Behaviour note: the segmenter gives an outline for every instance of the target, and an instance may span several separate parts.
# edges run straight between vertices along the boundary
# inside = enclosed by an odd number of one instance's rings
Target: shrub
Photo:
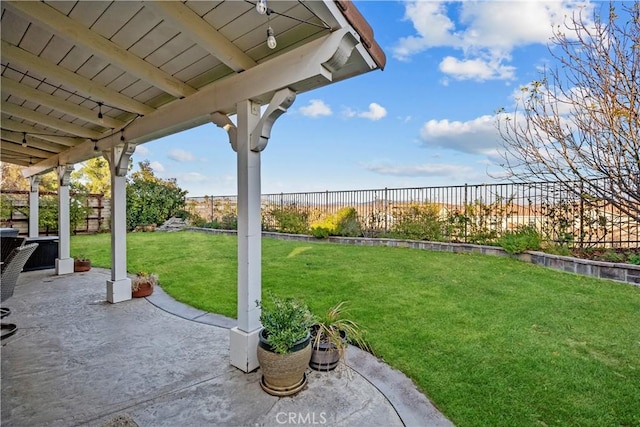
[[[442,221],[439,214],[439,206],[430,202],[425,204],[413,204],[407,207],[402,208],[394,215],[395,219],[392,227],[391,234],[395,237],[416,240],[422,240],[437,241],[442,239]]]
[[[219,222],[219,227],[216,227],[224,230],[237,230],[238,227],[237,222],[237,215],[234,213],[227,213],[222,216]]]
[[[273,348],[276,353],[283,354],[290,353],[296,342],[306,337],[309,333],[310,327],[314,322],[313,316],[306,304],[298,300],[291,298],[282,299],[271,294],[269,294],[270,303],[265,306],[260,301],[256,301],[257,305],[262,309],[261,313],[260,320],[266,332],[267,337],[267,341]]]
[[[327,237],[328,235],[352,237],[358,237],[362,236],[362,229],[357,212],[353,207],[340,208],[335,214],[330,214],[315,222],[311,226],[311,232],[314,236],[319,237],[316,233],[323,237]]]
[[[132,230],[141,225],[161,224],[185,208],[187,192],[179,188],[175,179],[164,180],[155,176],[148,160],[139,163],[140,170],[133,173],[127,184],[126,194],[127,198],[127,227]]]
[[[307,234],[309,230],[308,223],[308,215],[306,212],[299,209],[294,205],[288,205],[272,209],[270,213],[276,221],[278,231],[282,233],[303,234]]]
[[[329,229],[322,227],[312,227],[311,230],[311,234],[315,237],[321,239],[327,238],[330,234],[330,233]]]
[[[515,231],[508,231],[498,239],[498,244],[509,253],[514,254],[522,253],[527,250],[541,250],[542,236],[533,226],[524,226]]]

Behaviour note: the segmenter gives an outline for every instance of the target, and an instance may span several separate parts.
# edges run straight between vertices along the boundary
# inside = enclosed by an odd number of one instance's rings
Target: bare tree
[[[577,196],[593,198],[609,203],[631,218],[640,221],[640,118],[640,3],[635,2],[620,4],[619,15],[611,2],[605,16],[595,14],[592,21],[578,12],[563,25],[554,27],[549,52],[556,62],[555,67],[543,72],[540,80],[522,88],[522,98],[516,111],[512,114],[500,113],[498,123],[501,137],[505,143],[504,166],[511,180],[546,180],[559,181]],[[592,181],[597,178],[602,178],[596,186]]]

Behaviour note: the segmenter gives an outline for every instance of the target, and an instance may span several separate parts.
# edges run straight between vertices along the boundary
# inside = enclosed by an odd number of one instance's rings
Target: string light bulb
[[[271,49],[275,49],[277,45],[277,42],[275,37],[274,32],[271,26],[269,26],[267,30],[267,46]]]
[[[23,132],[22,147],[27,147],[26,132]]]
[[[121,129],[120,133],[121,132],[120,140],[121,142],[125,142],[124,131],[124,129]]]
[[[263,15],[268,12],[267,11],[268,8],[267,7],[266,0],[258,0],[256,3],[256,11],[261,15]]]
[[[102,124],[104,123],[104,119],[102,111],[102,107],[103,103],[102,102],[98,102],[99,111],[98,113],[98,117],[100,124]]]

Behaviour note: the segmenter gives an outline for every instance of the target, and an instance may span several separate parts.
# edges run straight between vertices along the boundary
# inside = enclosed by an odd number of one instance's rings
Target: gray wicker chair
[[[0,302],[3,302],[12,296],[20,273],[28,259],[34,252],[38,245],[37,243],[33,243],[15,248],[6,259],[1,268],[0,287]],[[16,332],[17,328],[16,324],[6,324],[2,323],[1,328],[2,334],[0,339],[4,339],[12,335]],[[0,317],[3,318],[10,314],[9,308],[0,308]]]
[[[0,249],[0,261],[4,263],[13,250],[17,247],[23,246],[26,242],[26,239],[22,237],[0,237],[1,246]]]

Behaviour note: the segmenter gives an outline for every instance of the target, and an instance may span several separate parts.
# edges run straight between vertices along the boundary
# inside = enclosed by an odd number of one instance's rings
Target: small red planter
[[[149,283],[143,283],[139,285],[138,290],[134,291],[132,291],[132,297],[137,298],[146,297],[152,294],[153,292],[153,285]]]
[[[91,268],[91,261],[89,260],[74,260],[74,272],[86,272],[90,270]]]

